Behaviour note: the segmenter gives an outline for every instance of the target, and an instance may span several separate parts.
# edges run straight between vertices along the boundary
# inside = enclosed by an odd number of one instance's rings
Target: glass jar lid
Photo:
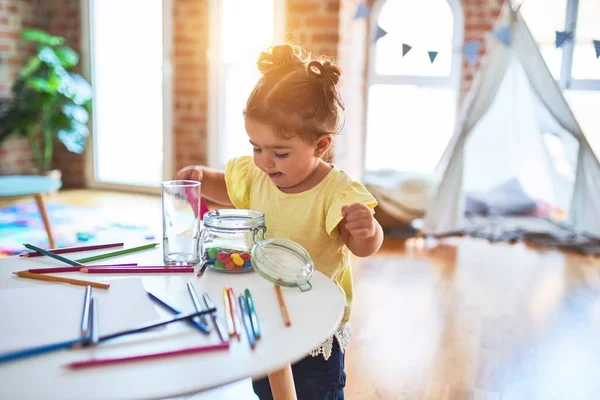
[[[254,245],[251,251],[252,261],[254,268],[261,276],[274,283],[279,285],[293,287],[299,287],[302,291],[309,290],[312,286],[309,281],[314,273],[314,264],[310,256],[306,250],[296,242],[287,239],[277,238],[263,240]]]
[[[263,227],[265,222],[263,213],[254,210],[236,209],[222,209],[220,210],[215,210],[205,213],[203,222],[204,226],[212,229],[223,230],[242,230]]]

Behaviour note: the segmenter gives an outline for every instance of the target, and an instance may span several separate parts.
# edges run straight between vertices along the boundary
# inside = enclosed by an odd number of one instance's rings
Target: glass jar
[[[251,249],[255,243],[264,240],[266,228],[263,214],[257,211],[233,209],[225,209],[223,210],[215,210],[205,213],[203,222],[202,247],[201,251],[203,262],[208,263],[208,267],[219,271],[235,273],[251,271],[253,267],[251,260]]]
[[[211,210],[204,215],[201,251],[203,263],[202,270],[206,267],[221,272],[238,273],[256,270],[261,276],[278,285],[294,287],[298,287],[302,290],[308,290],[312,287],[309,281],[314,272],[314,264],[309,254],[301,245],[288,239],[276,238],[266,239],[266,229],[264,215],[258,211],[238,209]]]

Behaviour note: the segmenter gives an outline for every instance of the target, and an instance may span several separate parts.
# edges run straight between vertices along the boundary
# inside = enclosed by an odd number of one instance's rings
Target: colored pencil
[[[248,306],[248,310],[250,315],[252,327],[255,336],[258,340],[261,336],[261,332],[258,317],[255,309],[254,302],[249,289],[245,289],[245,293],[246,299]]]
[[[86,273],[100,273],[98,274],[107,273],[194,273],[194,267],[181,267],[147,266],[140,266],[138,267],[118,267],[114,268],[110,267],[89,267],[81,268],[79,272]]]
[[[211,314],[212,321],[215,326],[222,341],[227,341],[229,340],[229,336],[228,336],[226,331],[218,317],[217,313],[215,312]],[[209,296],[208,293],[203,293],[203,297],[206,307],[211,308],[215,308],[214,303],[213,305],[212,301]]]
[[[122,255],[129,254],[135,252],[153,248],[160,244],[158,243],[153,243],[149,244],[117,251],[98,255],[80,259],[75,261],[82,263],[86,263],[99,260]]]
[[[71,369],[82,369],[84,368],[123,363],[161,358],[207,352],[217,350],[229,349],[229,342],[222,342],[218,344],[206,345],[181,349],[177,350],[144,354],[140,355],[116,358],[93,359],[85,361],[73,362],[65,366]]]
[[[0,354],[0,363],[11,361],[31,356],[47,353],[52,351],[65,349],[72,348],[79,346],[88,339],[86,338],[81,338],[80,338],[54,343],[38,346],[31,348],[23,349],[2,354]]]
[[[198,311],[202,310],[203,308],[198,298],[195,290],[192,283],[189,280],[187,283],[188,292],[189,292],[192,299],[192,301],[195,307]],[[200,317],[201,321],[204,325],[208,325],[208,323],[205,317]]]
[[[209,263],[208,261],[203,261],[201,264],[197,274],[198,277],[202,277],[206,270],[207,270]]]
[[[91,296],[92,288],[88,285],[85,291],[82,313],[81,327],[80,331],[82,337],[87,337],[90,331],[90,322]]]
[[[161,320],[153,322],[133,328],[105,335],[99,337],[98,342],[102,342],[123,336],[136,333],[143,332],[156,327],[162,326],[176,322],[188,320],[202,315],[209,314],[216,311],[215,307],[210,309],[184,314],[178,314],[169,319]]]
[[[55,276],[51,275],[31,273],[26,271],[21,271],[12,273],[18,276],[24,278],[49,281],[66,283],[85,286],[89,285],[96,288],[104,289],[108,289],[110,286],[110,284],[97,282],[88,281]]]
[[[72,260],[45,250],[33,245],[29,244],[24,244],[25,247],[30,249],[35,250],[47,256],[55,259],[67,264],[74,266],[79,266],[83,267],[84,265],[77,261]]]
[[[77,266],[75,267],[68,267],[46,268],[38,268],[26,270],[29,272],[34,273],[50,273],[73,272],[79,272],[81,269],[81,267]],[[114,264],[100,265],[86,266],[86,268],[111,267],[120,267],[133,266],[137,266],[137,263],[129,263],[125,264]]]
[[[240,294],[238,298],[240,307],[242,318],[249,344],[252,350],[256,345],[256,338],[253,330],[248,308],[246,297]]]
[[[198,219],[200,210],[199,211],[200,206],[198,201],[198,197],[196,194],[195,188],[191,187],[186,187],[185,190],[185,194],[186,198],[192,209],[196,219],[197,217]]]
[[[291,325],[291,321],[287,307],[284,299],[283,294],[279,285],[275,285],[275,288],[282,315],[284,320],[285,325],[289,327]]]
[[[96,250],[108,248],[120,247],[124,245],[124,243],[112,243],[108,244],[85,246],[80,246],[60,248],[48,249],[46,250],[55,254],[61,254],[75,252],[80,252],[85,251]],[[36,251],[28,253],[22,254],[19,256],[21,257],[27,258],[32,257],[38,257],[46,255]]]
[[[171,306],[151,293],[147,292],[148,296],[154,301],[161,306],[169,311],[174,314],[181,314],[181,312]],[[191,319],[186,322],[204,333],[209,333],[211,329],[207,325],[200,321]],[[196,310],[199,311],[204,311],[202,310]]]
[[[222,295],[224,304],[224,308],[228,331],[230,337],[234,335],[235,335],[235,331],[234,326],[233,317],[231,313],[231,308],[229,302],[229,298],[228,291],[226,287],[224,287],[223,290]]]
[[[230,287],[228,288],[229,304],[231,309],[231,313],[233,322],[235,335],[237,336],[238,340],[241,340],[241,329],[240,322],[237,315],[236,310],[237,308],[236,303],[236,299],[232,288]]]
[[[99,341],[99,336],[98,313],[98,302],[97,298],[91,298],[91,318],[90,323],[91,327],[90,332],[91,330],[91,344],[97,345]]]

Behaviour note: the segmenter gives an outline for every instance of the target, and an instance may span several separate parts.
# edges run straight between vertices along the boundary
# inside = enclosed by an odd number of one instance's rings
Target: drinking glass
[[[165,265],[197,265],[200,260],[201,219],[200,210],[201,183],[197,181],[185,180],[172,180],[161,183],[163,228],[163,258]]]

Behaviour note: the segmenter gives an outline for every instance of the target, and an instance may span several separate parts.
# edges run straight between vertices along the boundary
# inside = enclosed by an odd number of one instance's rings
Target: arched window
[[[600,155],[600,120],[597,115],[600,108],[600,60],[596,58],[593,41],[600,39],[600,3],[596,0],[527,0],[522,3],[521,12],[540,48],[546,62],[563,91],[564,95],[596,155]],[[563,31],[574,32],[574,40],[568,40],[558,49],[555,45],[555,31]]]
[[[367,127],[365,165],[367,171],[386,169],[424,173],[432,173],[454,130],[460,82],[461,49],[463,34],[463,19],[459,0],[389,0],[375,4],[372,15],[372,24],[386,31],[387,35],[376,41],[372,41],[369,65]],[[403,57],[403,44],[411,45],[411,49]],[[431,63],[429,51],[437,52],[436,58]]]

